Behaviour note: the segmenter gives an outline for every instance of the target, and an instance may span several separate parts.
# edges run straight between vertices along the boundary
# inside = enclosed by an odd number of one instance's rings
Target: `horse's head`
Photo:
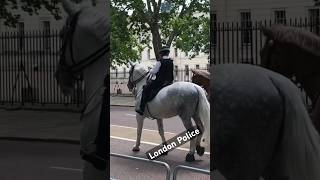
[[[273,34],[271,29],[266,28],[262,28],[262,31],[266,39],[265,43],[260,52],[261,62],[261,66],[263,67],[282,74],[290,78],[293,76],[292,72],[289,59],[291,58],[289,56],[290,52],[290,48],[287,47],[287,45],[274,40]]]
[[[135,64],[131,62],[130,62],[129,79],[127,85],[128,88],[131,93],[133,89],[134,89],[139,82],[146,78],[149,72],[145,67],[139,64]]]
[[[97,8],[91,0],[83,0],[80,4],[76,4],[68,0],[63,0],[63,9],[67,12],[68,16],[66,23],[60,33],[63,42],[60,55],[60,59],[56,76],[58,82],[63,92],[69,92],[73,89],[74,83],[82,73],[84,69],[92,65],[98,61],[104,61],[106,66],[105,68],[107,71],[107,59],[106,55],[108,54],[110,45],[109,36],[110,29],[108,15],[106,10],[98,10]]]

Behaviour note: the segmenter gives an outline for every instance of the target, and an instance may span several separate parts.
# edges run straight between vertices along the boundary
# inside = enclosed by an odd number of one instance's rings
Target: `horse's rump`
[[[305,179],[314,180],[320,179],[320,174],[316,171],[320,166],[320,140],[318,135],[312,125],[310,119],[302,101],[299,90],[295,86],[290,80],[278,74],[259,67],[247,65],[218,65],[213,68],[214,76],[212,93],[214,97],[214,107],[213,112],[214,124],[213,149],[217,168],[228,178],[257,179],[263,175],[270,174],[274,177],[287,176],[291,180]]]
[[[282,100],[276,89],[268,78],[260,72],[261,68],[256,69],[246,65],[218,65],[213,67],[211,75],[212,83],[211,93],[213,97],[213,152],[215,160],[215,164],[220,172],[225,175],[226,178],[235,179],[240,176],[243,179],[254,179],[260,176],[268,163],[270,162],[277,142],[281,125],[283,109]]]

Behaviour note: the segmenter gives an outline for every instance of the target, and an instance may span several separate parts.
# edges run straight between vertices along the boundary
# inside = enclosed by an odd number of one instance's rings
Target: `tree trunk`
[[[160,57],[159,51],[160,51],[162,45],[161,41],[161,37],[159,31],[159,26],[157,23],[155,26],[154,24],[154,28],[153,26],[151,30],[152,36],[152,40],[154,51],[156,58],[157,59],[161,58]]]

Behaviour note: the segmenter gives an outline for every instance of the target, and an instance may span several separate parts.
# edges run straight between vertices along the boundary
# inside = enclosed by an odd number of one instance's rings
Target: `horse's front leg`
[[[163,123],[163,119],[157,119],[158,129],[160,135],[162,140],[162,143],[163,145],[167,145],[166,140],[164,134]],[[169,152],[165,152],[164,154],[163,152],[163,155],[167,155],[168,153]]]
[[[140,147],[139,149],[140,144],[142,131],[144,119],[144,116],[142,116],[137,113],[136,115],[137,125],[137,135],[136,144],[133,148],[132,151],[140,151]]]

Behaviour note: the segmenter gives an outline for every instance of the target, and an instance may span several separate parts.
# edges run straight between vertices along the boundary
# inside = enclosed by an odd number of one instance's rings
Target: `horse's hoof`
[[[200,146],[199,144],[197,147],[196,145],[196,150],[198,155],[200,156],[204,156],[203,155],[205,151],[205,148]]]
[[[136,152],[140,151],[140,148],[138,147],[133,147],[132,151]]]
[[[189,152],[186,156],[186,160],[187,162],[191,162],[195,161],[195,159],[193,154],[189,154]]]

